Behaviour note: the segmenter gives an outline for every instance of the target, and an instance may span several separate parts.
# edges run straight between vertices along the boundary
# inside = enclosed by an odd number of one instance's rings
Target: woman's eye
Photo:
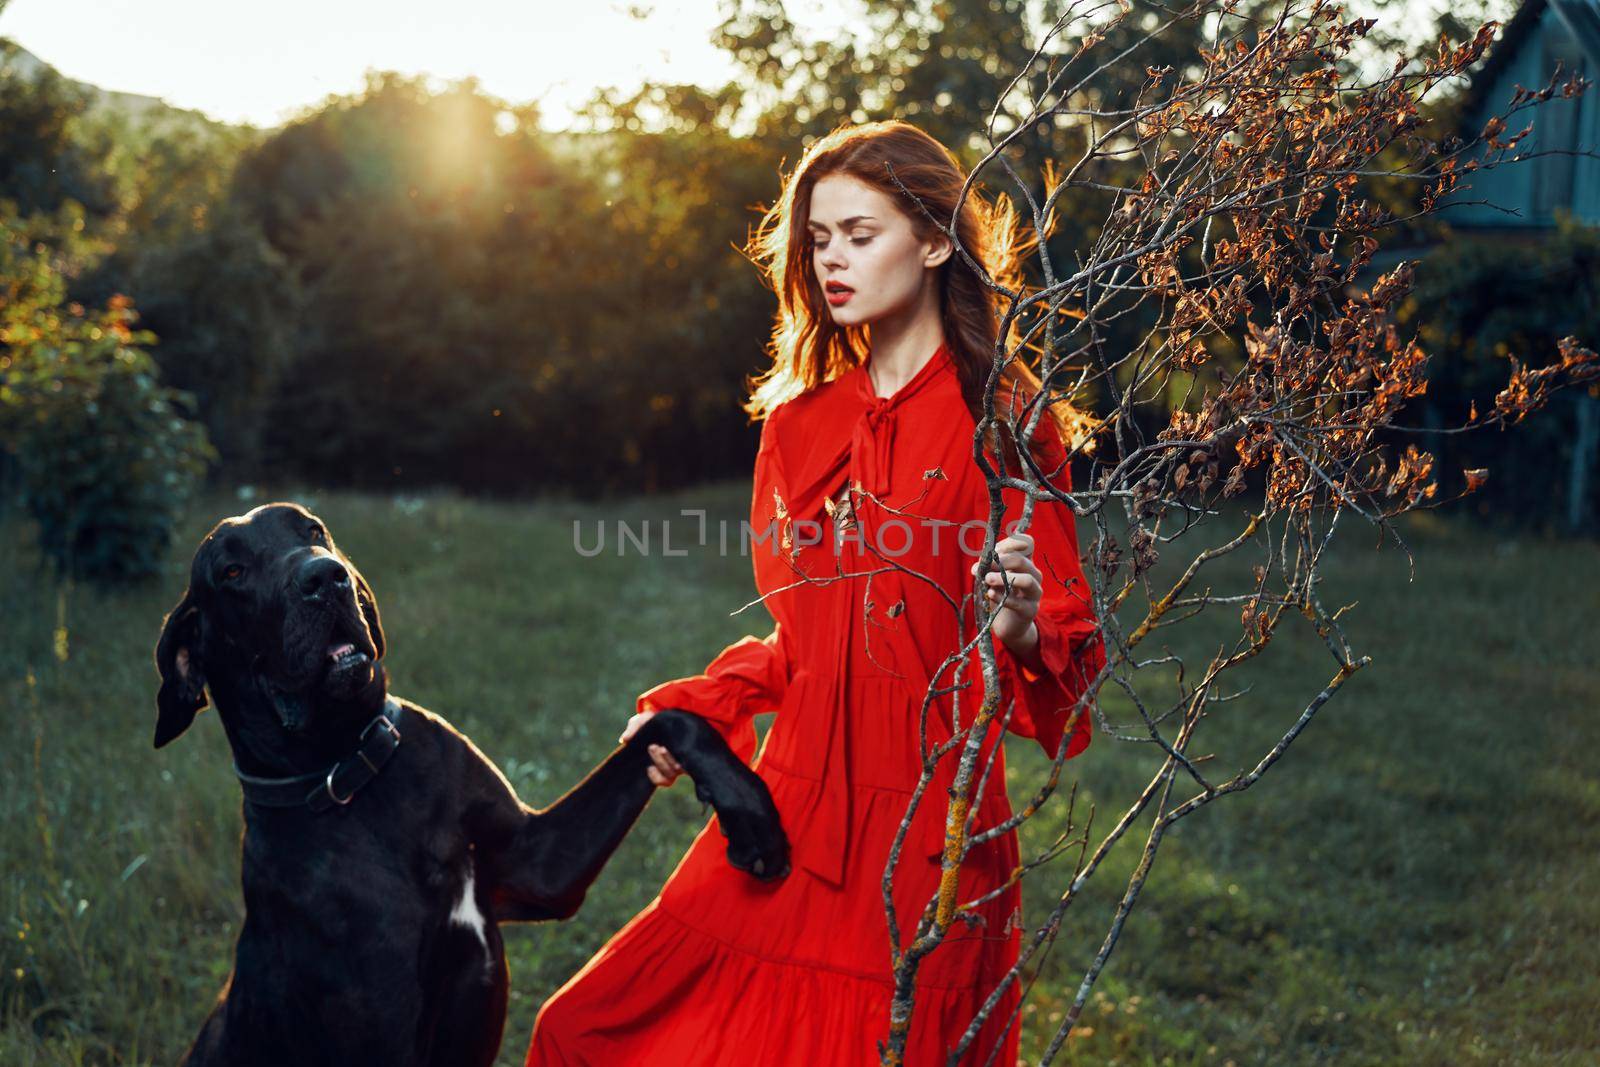
[[[850,244],[857,246],[864,245],[871,242],[873,235],[857,237],[850,238]],[[814,238],[811,241],[811,246],[813,250],[819,252],[824,250],[828,247],[828,242],[818,240]]]

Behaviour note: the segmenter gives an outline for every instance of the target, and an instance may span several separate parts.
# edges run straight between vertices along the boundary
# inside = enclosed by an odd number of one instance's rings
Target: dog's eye
[[[308,538],[314,541],[319,540],[323,537],[322,527],[314,525],[308,528],[307,533]]]
[[[244,571],[244,567],[239,564],[235,563],[227,566],[223,572],[223,577],[227,580],[234,580],[240,577]]]

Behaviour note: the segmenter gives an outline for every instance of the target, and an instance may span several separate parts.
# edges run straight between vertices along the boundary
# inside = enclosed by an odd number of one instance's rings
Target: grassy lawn
[[[1595,1064],[1600,1056],[1600,896],[1600,680],[1592,622],[1600,613],[1600,546],[1549,540],[1499,540],[1426,515],[1404,524],[1418,563],[1411,581],[1404,556],[1349,519],[1322,592],[1325,604],[1357,604],[1344,618],[1358,651],[1373,657],[1260,784],[1192,815],[1169,834],[1141,900],[1062,1062],[1090,1064]],[[6,857],[0,891],[0,1064],[172,1063],[195,1032],[226,974],[242,908],[238,882],[239,797],[221,728],[205,713],[177,744],[155,753],[153,647],[162,615],[182,594],[191,548],[214,520],[250,506],[220,495],[198,505],[160,582],[112,594],[49,587],[20,523],[0,529],[0,849]],[[735,524],[747,505],[748,485],[732,484],[675,496],[604,504],[493,504],[440,495],[409,499],[278,490],[316,509],[376,588],[385,618],[394,691],[443,713],[498,761],[526,801],[547,804],[611,749],[638,692],[663,679],[697,671],[728,641],[770,628],[761,608],[729,617],[752,593],[748,559],[691,546],[684,557],[659,554],[659,520],[672,517],[675,546],[690,542],[695,522],[678,509],[704,507]],[[515,989],[501,1064],[519,1064],[537,1005],[655,892],[703,822],[689,788],[660,793],[572,922],[506,929]],[[1252,766],[1333,673],[1333,660],[1303,621],[1285,621],[1270,652],[1239,680],[1250,692],[1213,710],[1196,745],[1215,781]],[[1146,834],[1137,827],[1074,907],[1033,988],[1024,1047],[1043,1047],[1097,948]],[[1154,747],[1101,736],[1078,761],[1080,813],[1093,803],[1097,841],[1157,764]],[[573,520],[591,540],[597,521],[654,519],[655,553],[582,557],[573,547]],[[1195,664],[1238,626],[1222,612],[1172,641]],[[1011,748],[1018,795],[1042,762],[1038,749],[1019,739]],[[1043,915],[1066,870],[1028,889],[1028,915]],[[1024,835],[1025,852],[1060,832],[1058,805]],[[1222,564],[1235,581],[1255,557]],[[1112,719],[1128,722],[1128,706],[1109,702]]]

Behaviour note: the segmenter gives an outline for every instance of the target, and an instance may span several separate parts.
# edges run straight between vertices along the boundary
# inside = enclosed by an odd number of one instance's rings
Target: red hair
[[[779,299],[769,350],[773,366],[750,380],[751,394],[743,408],[756,420],[784,401],[863,364],[869,353],[865,326],[838,326],[825,309],[825,299],[811,263],[811,239],[805,228],[816,181],[831,173],[851,176],[889,196],[907,215],[919,240],[926,240],[952,220],[960,244],[995,282],[1015,292],[1023,288],[1022,258],[1037,245],[1037,234],[1024,233],[1009,199],[1002,194],[989,201],[972,189],[956,211],[966,177],[953,154],[930,135],[901,120],[838,127],[809,146],[745,249]],[[994,292],[958,252],[938,267],[940,317],[967,403],[976,421],[982,409],[982,392],[994,359],[1002,297]],[[1021,358],[1008,361],[996,389],[996,413],[1003,418],[1012,396],[1021,404],[1039,392],[1040,380]],[[1060,400],[1049,411],[1061,440],[1070,439],[1062,412]],[[1007,347],[1018,339],[1013,322]]]

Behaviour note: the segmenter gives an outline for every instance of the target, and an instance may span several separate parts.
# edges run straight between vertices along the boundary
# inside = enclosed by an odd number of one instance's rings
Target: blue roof
[[[1592,71],[1600,68],[1600,0],[1527,0],[1503,27],[1500,40],[1491,47],[1485,63],[1471,76],[1463,115],[1470,115],[1481,102],[1480,98],[1537,27],[1546,8],[1550,8],[1568,29],[1585,56]]]

